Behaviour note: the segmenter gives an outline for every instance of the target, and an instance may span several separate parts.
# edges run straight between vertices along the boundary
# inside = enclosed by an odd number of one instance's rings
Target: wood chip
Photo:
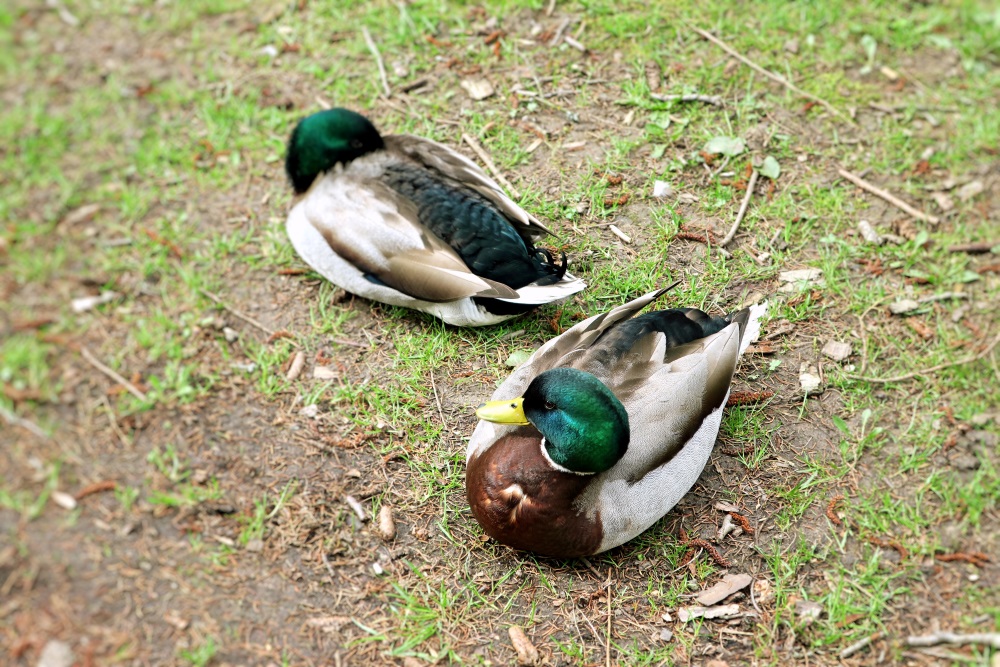
[[[920,305],[917,301],[910,299],[903,299],[890,304],[888,308],[891,313],[895,315],[902,315],[916,310]]]
[[[330,380],[338,378],[339,374],[334,370],[327,366],[316,366],[313,370],[313,379]]]
[[[61,507],[67,510],[74,510],[77,506],[77,502],[73,495],[60,491],[56,490],[51,492],[51,497],[54,502]]]
[[[517,660],[519,665],[529,666],[537,664],[540,657],[538,651],[520,627],[513,625],[509,627],[508,634],[514,649],[517,655]]]
[[[292,362],[286,375],[286,379],[290,381],[296,380],[300,375],[304,367],[306,356],[303,351],[297,351],[293,357]]]
[[[382,504],[378,516],[378,531],[383,540],[390,541],[394,539],[396,535],[396,528],[392,512],[389,506]]]
[[[821,351],[822,354],[835,361],[842,361],[848,358],[852,352],[852,346],[847,343],[843,343],[838,341],[830,340],[824,346]]]
[[[471,99],[478,101],[489,98],[495,94],[495,89],[489,81],[483,78],[465,79],[460,82],[460,86],[465,90]]]
[[[707,607],[715,605],[732,594],[745,588],[751,584],[753,580],[750,574],[742,573],[740,574],[728,574],[720,581],[713,586],[703,591],[697,596],[696,600],[699,604]]]
[[[712,619],[716,618],[729,619],[740,615],[740,608],[738,604],[729,604],[710,607],[700,606],[695,606],[681,607],[678,611],[678,616],[681,622],[685,623],[698,618]]]
[[[76,313],[82,313],[90,310],[96,307],[110,302],[121,296],[118,292],[106,290],[97,296],[91,296],[76,298],[71,301],[71,308]]]

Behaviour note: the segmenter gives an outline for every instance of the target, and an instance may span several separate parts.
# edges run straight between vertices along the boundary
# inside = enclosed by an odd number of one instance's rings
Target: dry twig
[[[436,403],[437,409],[441,423],[443,429],[445,426],[445,420],[443,414],[442,406],[437,389],[434,374],[432,368],[430,371],[430,376],[432,388]]]
[[[759,175],[758,171],[754,169],[751,174],[745,195],[736,218],[732,226],[729,231],[719,244],[719,248],[725,248],[734,238],[745,215]]]
[[[81,356],[96,369],[126,389],[130,393],[141,401],[147,401],[147,395],[118,373],[98,360],[86,347],[80,347]]]
[[[995,240],[993,241],[989,241],[965,244],[955,245],[949,247],[948,250],[951,253],[962,253],[977,254],[990,252],[995,247],[1000,245],[1000,240]]]
[[[738,52],[725,42],[706,31],[698,28],[692,28],[695,32],[718,46],[735,58],[761,74],[782,85],[799,95],[812,100],[821,105],[832,113],[852,123],[854,122],[844,113],[825,100],[803,90],[793,84],[783,77],[760,66]]]
[[[987,633],[961,634],[945,631],[941,631],[927,635],[907,637],[906,642],[908,646],[915,647],[933,646],[942,643],[955,645],[978,644],[988,645],[995,649],[1000,649],[1000,633]]]
[[[20,417],[12,411],[0,404],[0,414],[6,422],[12,425],[21,427],[40,438],[46,440],[50,438],[37,424],[27,419]]]
[[[716,96],[696,94],[678,95],[650,94],[651,98],[657,101],[669,102],[674,101],[683,103],[698,102],[721,107],[725,104],[720,96]]]
[[[881,639],[885,633],[880,631],[861,639],[842,650],[839,655],[840,659],[845,659],[853,655],[869,645],[874,641]]]
[[[962,365],[980,360],[986,357],[1000,341],[1000,335],[997,335],[987,346],[985,349],[978,353],[952,362],[941,364],[925,369],[887,378],[881,378],[856,375],[848,375],[849,379],[879,383],[886,383],[899,382],[922,376],[926,376],[934,372],[950,367]]]
[[[232,307],[227,304],[218,296],[207,290],[199,290],[201,293],[215,302],[228,312],[261,330],[271,336],[275,336],[275,331],[267,327],[251,317]]]
[[[462,133],[462,140],[473,150],[497,181],[504,186],[512,198],[519,199],[521,195],[507,179],[503,176],[479,142],[467,133]]]
[[[384,93],[386,97],[390,97],[391,93],[383,60],[377,46],[374,41],[367,27],[362,26],[362,31],[367,47],[372,53],[377,65]]]
[[[864,190],[882,199],[903,211],[912,217],[919,219],[934,225],[939,224],[940,219],[935,216],[920,211],[886,191],[864,180],[858,176],[842,168],[838,168],[838,174]]]

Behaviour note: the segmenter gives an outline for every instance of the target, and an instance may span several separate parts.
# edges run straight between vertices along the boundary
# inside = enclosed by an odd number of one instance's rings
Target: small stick
[[[975,644],[986,644],[995,649],[1000,649],[1000,633],[959,634],[945,631],[940,631],[929,635],[917,636],[909,636],[906,641],[907,645],[913,647],[919,647],[932,646],[943,643],[956,645]]]
[[[35,423],[27,419],[20,417],[12,411],[0,404],[0,414],[6,422],[12,425],[21,427],[40,438],[46,440],[50,437]]]
[[[377,46],[374,41],[367,27],[362,26],[362,31],[367,47],[372,53],[376,61],[384,93],[386,97],[390,97],[391,93],[383,60]]]
[[[657,101],[661,101],[665,102],[674,101],[683,103],[698,102],[720,107],[724,105],[722,98],[719,96],[703,95],[699,94],[677,95],[650,94],[651,98]]]
[[[968,293],[958,292],[944,292],[938,294],[927,296],[916,300],[920,304],[932,302],[955,299],[960,300],[969,298]]]
[[[514,187],[500,172],[489,156],[480,144],[473,137],[466,133],[462,133],[462,138],[476,154],[495,178],[503,185],[514,199],[520,199],[520,194]]]
[[[886,383],[899,382],[911,379],[915,377],[922,376],[950,367],[962,365],[976,361],[986,357],[1000,341],[1000,335],[997,335],[983,351],[956,361],[946,363],[925,369],[897,376],[886,378],[881,378],[852,375],[847,376],[851,379],[879,383]]]
[[[367,521],[367,516],[364,508],[357,499],[350,495],[345,495],[344,497],[345,501],[352,509],[360,521],[364,522]]]
[[[275,335],[275,331],[267,327],[251,317],[232,307],[227,304],[218,296],[207,290],[198,290],[203,294],[220,305],[223,309],[237,317],[254,326],[271,336]]]
[[[611,589],[611,569],[609,566],[608,573],[608,580],[606,585],[607,599],[607,623],[606,646],[606,659],[605,663],[606,667],[611,667],[611,632],[612,628]]]
[[[112,428],[122,445],[127,448],[131,447],[131,444],[122,431],[117,422],[117,418],[113,409],[107,396],[102,396],[101,401],[104,407]]]
[[[81,347],[80,352],[84,359],[102,373],[124,387],[130,393],[141,401],[147,401],[147,395],[138,389],[134,384],[130,382],[115,371],[101,362],[85,347]]]
[[[81,500],[87,496],[96,493],[105,491],[114,490],[117,488],[116,482],[109,480],[98,482],[89,485],[80,490],[74,497],[77,501]]]
[[[548,44],[549,47],[555,47],[559,42],[569,25],[571,21],[567,18],[562,21],[558,27],[553,37]]]
[[[935,225],[939,224],[940,219],[935,216],[929,215],[914,208],[896,197],[890,193],[869,183],[858,176],[842,168],[838,168],[839,175],[865,190],[891,204],[913,217]]]
[[[756,71],[791,90],[799,95],[810,99],[821,105],[832,113],[852,123],[854,122],[844,113],[825,100],[803,90],[793,84],[783,77],[760,66],[738,52],[726,43],[708,32],[698,28],[692,28],[696,33],[714,43],[728,53]]]
[[[325,549],[321,549],[322,560],[328,571],[331,577],[331,581],[336,581],[336,577],[334,571],[326,553]]]
[[[879,631],[860,640],[842,650],[839,655],[840,659],[845,659],[853,655],[869,645],[874,641],[880,639],[884,636],[884,632]]]
[[[569,35],[565,35],[563,38],[564,42],[573,48],[583,53],[587,53],[587,47]]]
[[[718,245],[721,248],[725,248],[734,238],[745,215],[759,175],[758,171],[754,168],[747,185],[747,190],[736,218],[729,231]]]
[[[430,373],[432,388],[435,399],[440,420],[443,428],[445,427],[445,420],[443,416],[442,406],[436,386],[433,370],[431,368]]]
[[[613,224],[609,225],[609,230],[623,242],[629,245],[632,241],[631,237],[625,233]]]
[[[948,251],[952,253],[964,253],[977,254],[990,252],[995,247],[1000,245],[1000,240],[972,243],[949,246]]]

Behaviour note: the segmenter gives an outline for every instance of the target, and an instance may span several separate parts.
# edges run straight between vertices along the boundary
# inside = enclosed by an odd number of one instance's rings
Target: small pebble
[[[227,326],[222,329],[222,332],[227,342],[232,343],[239,339],[239,332],[232,328]]]

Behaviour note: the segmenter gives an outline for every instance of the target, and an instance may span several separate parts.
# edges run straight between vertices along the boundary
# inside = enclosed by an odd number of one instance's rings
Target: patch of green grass
[[[212,661],[218,650],[214,637],[208,637],[202,643],[191,649],[184,649],[179,652],[179,657],[194,667],[207,667]]]

